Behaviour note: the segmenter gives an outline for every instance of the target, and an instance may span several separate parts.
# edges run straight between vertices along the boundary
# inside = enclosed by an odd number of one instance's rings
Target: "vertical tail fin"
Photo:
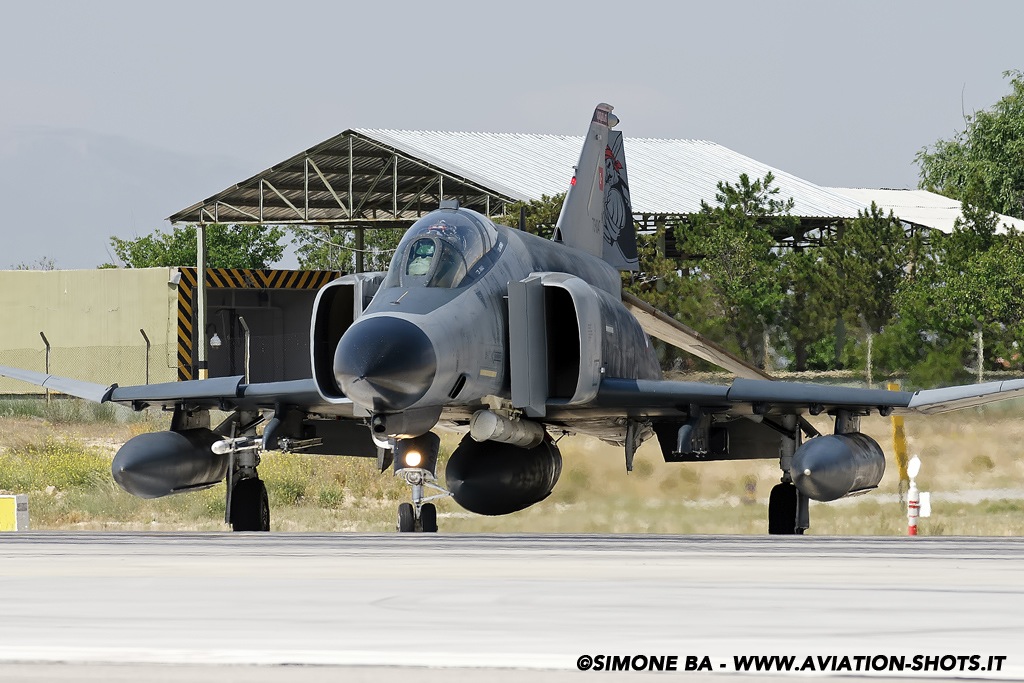
[[[610,129],[619,122],[610,105],[602,103],[597,106],[584,142],[576,172],[560,213],[553,239],[601,258],[620,270],[638,270],[636,242],[621,133]]]
[[[636,237],[628,183],[622,133],[611,129],[605,155],[605,184],[603,226],[603,259],[620,270],[635,271],[639,270]]]

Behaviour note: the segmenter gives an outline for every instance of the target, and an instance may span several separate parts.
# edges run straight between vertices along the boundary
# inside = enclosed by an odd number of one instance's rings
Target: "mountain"
[[[0,223],[5,240],[0,248],[0,269],[51,258],[62,269],[92,268],[114,259],[108,247],[110,235],[129,238],[171,228],[165,219],[174,212],[211,195],[259,170],[256,164],[215,155],[196,155],[179,152],[136,140],[82,130],[35,127],[0,131],[0,198],[5,206]]]

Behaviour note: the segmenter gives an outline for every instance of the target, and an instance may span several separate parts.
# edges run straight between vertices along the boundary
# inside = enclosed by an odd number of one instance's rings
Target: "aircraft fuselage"
[[[510,397],[510,349],[522,340],[509,338],[508,284],[541,273],[577,278],[576,287],[600,313],[588,321],[576,320],[577,338],[559,339],[559,320],[547,326],[548,346],[581,345],[581,337],[604,335],[601,359],[583,358],[584,363],[599,362],[606,376],[651,379],[660,377],[660,368],[648,338],[621,302],[620,272],[599,258],[531,234],[491,223],[486,217],[465,209],[440,209],[416,223],[464,218],[484,225],[493,243],[476,263],[469,264],[465,279],[457,287],[424,286],[405,273],[414,271],[412,249],[421,242],[429,249],[426,238],[416,241],[417,227],[410,229],[396,253],[386,280],[358,320],[344,333],[334,358],[334,376],[345,395],[372,413],[393,413],[424,408],[477,403],[485,396]],[[566,356],[580,362],[581,350],[569,349]]]

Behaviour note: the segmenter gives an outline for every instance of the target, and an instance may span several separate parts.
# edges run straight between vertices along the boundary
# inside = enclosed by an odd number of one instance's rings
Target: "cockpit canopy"
[[[411,226],[399,244],[384,283],[384,287],[422,287],[455,288],[461,286],[477,264],[495,245],[498,238],[497,231],[490,225],[466,211],[442,209],[426,215]]]

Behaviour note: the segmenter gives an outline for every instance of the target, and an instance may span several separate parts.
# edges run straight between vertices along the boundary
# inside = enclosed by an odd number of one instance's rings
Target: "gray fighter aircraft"
[[[768,531],[774,534],[800,533],[809,526],[808,500],[829,501],[877,487],[886,465],[880,445],[859,431],[860,419],[874,412],[942,412],[1015,396],[1024,388],[1021,380],[908,393],[775,382],[696,333],[621,291],[620,269],[637,269],[636,246],[622,140],[609,104],[596,107],[552,241],[495,223],[451,201],[417,221],[404,236],[386,273],[351,274],[324,287],[316,298],[311,331],[312,379],[250,385],[235,377],[130,387],[106,386],[0,366],[0,374],[94,401],[173,409],[170,431],[137,436],[126,442],[113,459],[113,478],[128,492],[147,499],[227,482],[226,519],[235,530],[270,530],[267,491],[257,472],[263,450],[375,457],[382,471],[391,467],[412,486],[412,502],[398,506],[398,531],[437,531],[436,498],[449,495],[466,510],[485,515],[511,514],[547,498],[558,481],[562,460],[553,436],[583,433],[623,447],[627,471],[639,444],[654,436],[667,462],[763,459],[779,460],[782,477],[769,496]],[[737,373],[731,386],[663,380],[648,332]],[[449,459],[442,488],[436,476],[440,428],[467,432]],[[804,418],[824,412],[834,417],[834,434],[822,435]],[[212,429],[210,409],[229,411],[229,419]]]

